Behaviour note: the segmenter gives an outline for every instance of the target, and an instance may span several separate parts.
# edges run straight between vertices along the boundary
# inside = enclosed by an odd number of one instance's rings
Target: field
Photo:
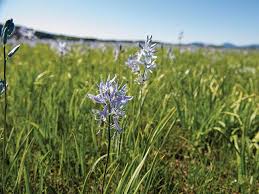
[[[11,193],[100,193],[102,184],[107,153],[107,137],[105,125],[100,128],[92,113],[92,109],[100,107],[85,96],[89,93],[96,94],[97,84],[108,77],[116,75],[120,84],[127,84],[129,95],[134,97],[126,106],[126,117],[122,121],[124,130],[122,134],[114,136],[111,140],[111,148],[105,189],[105,193],[134,193],[139,194],[190,193],[258,193],[259,183],[259,113],[259,51],[226,51],[201,49],[194,52],[188,51],[180,52],[177,48],[173,50],[159,46],[157,50],[157,67],[143,86],[134,82],[135,76],[125,64],[129,55],[134,54],[138,48],[122,47],[117,59],[113,56],[115,47],[95,48],[79,45],[74,45],[66,55],[61,56],[47,45],[41,44],[31,47],[24,44],[13,58],[9,60],[7,69],[8,91],[7,134],[6,188]],[[1,95],[0,133],[3,137],[4,117],[4,99]],[[0,71],[2,78],[3,68],[1,64]],[[4,60],[1,52],[0,61]]]

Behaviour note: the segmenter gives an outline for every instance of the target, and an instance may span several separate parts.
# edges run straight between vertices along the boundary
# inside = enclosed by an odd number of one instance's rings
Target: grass
[[[175,60],[170,60],[166,48],[158,49],[158,67],[147,84],[142,88],[134,83],[134,76],[123,63],[129,55],[135,53],[136,49],[132,48],[125,49],[119,56],[118,60],[114,62],[113,47],[102,49],[75,46],[63,59],[46,45],[38,45],[33,48],[23,44],[15,57],[8,62],[8,81],[7,150],[6,179],[8,193],[100,193],[103,179],[103,171],[107,157],[106,151],[107,147],[105,129],[98,134],[99,127],[90,110],[97,106],[84,96],[88,93],[95,93],[96,84],[107,76],[116,74],[119,80],[128,84],[129,92],[134,98],[127,107],[127,117],[122,121],[125,130],[123,134],[111,140],[111,151],[106,181],[105,193],[220,193],[259,193],[259,153],[258,149],[259,109],[259,52],[226,52],[203,50],[182,53],[174,49]],[[2,138],[4,115],[0,114],[0,133]],[[1,96],[0,113],[4,112],[4,100]],[[2,76],[3,69],[1,66],[0,71]],[[0,55],[1,62],[4,56]]]

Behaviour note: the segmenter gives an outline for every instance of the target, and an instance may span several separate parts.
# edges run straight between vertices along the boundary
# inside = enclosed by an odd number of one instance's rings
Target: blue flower
[[[121,88],[116,81],[116,76],[112,79],[108,78],[106,82],[101,81],[98,87],[98,91],[99,93],[97,95],[87,94],[88,97],[96,103],[103,105],[103,106],[102,110],[92,110],[96,117],[96,120],[98,120],[102,123],[103,122],[107,122],[108,116],[112,116],[112,126],[119,134],[123,131],[121,127],[119,125],[119,120],[120,118],[125,116],[125,110],[124,112],[125,105],[134,97],[128,96],[126,95],[127,89],[125,84]]]
[[[145,68],[145,71],[148,71],[152,73],[152,71],[156,66],[155,61],[157,57],[155,54],[156,50],[155,49],[156,43],[152,43],[152,36],[147,36],[147,40],[146,40],[144,45],[139,45],[141,49],[139,53],[140,57],[140,63],[144,64]]]
[[[155,60],[156,62],[157,57],[155,54],[156,50],[155,49],[156,45],[157,44],[152,42],[152,36],[147,36],[147,40],[145,41],[144,45],[139,44],[140,50],[134,55],[133,56],[131,55],[126,62],[126,65],[131,68],[132,72],[138,74],[137,82],[139,83],[143,83],[144,82],[148,79],[149,73],[152,73],[153,69],[155,69],[156,65]],[[141,69],[141,64],[144,67],[142,68]]]

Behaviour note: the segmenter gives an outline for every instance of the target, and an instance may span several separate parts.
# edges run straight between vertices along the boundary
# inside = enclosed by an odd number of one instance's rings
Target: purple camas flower
[[[124,112],[125,105],[134,97],[128,96],[126,96],[127,88],[126,90],[126,85],[119,87],[118,83],[116,81],[116,76],[112,79],[108,78],[106,82],[101,81],[98,87],[98,92],[100,92],[96,95],[88,94],[87,96],[96,103],[104,105],[102,110],[95,110],[93,111],[96,117],[96,120],[98,120],[102,123],[103,122],[107,122],[109,116],[111,116],[112,120],[112,127],[117,131],[115,132],[121,133],[122,129],[119,125],[119,120],[120,118],[125,116],[125,110]]]
[[[155,49],[156,43],[152,43],[152,36],[147,36],[147,40],[146,40],[144,45],[142,46],[141,44],[139,45],[141,49],[139,53],[140,57],[140,62],[145,65],[145,69],[149,70],[150,72],[154,67],[155,69],[155,61],[157,57],[155,54],[156,50]]]
[[[157,57],[155,54],[156,50],[155,49],[156,43],[153,43],[152,40],[152,36],[147,36],[147,40],[145,41],[144,45],[139,44],[140,50],[134,55],[129,57],[127,61],[126,60],[126,65],[131,68],[132,72],[138,74],[137,82],[140,83],[141,83],[145,82],[148,78],[149,73],[152,73],[153,69],[156,67],[156,63],[155,62]],[[141,68],[141,66],[142,64],[143,68]]]

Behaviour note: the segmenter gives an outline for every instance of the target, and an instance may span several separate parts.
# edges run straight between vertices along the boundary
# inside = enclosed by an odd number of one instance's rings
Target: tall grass
[[[106,156],[106,143],[102,140],[106,138],[106,131],[96,134],[99,129],[90,111],[94,106],[85,96],[89,91],[93,91],[101,76],[104,80],[110,74],[115,74],[128,85],[130,95],[135,97],[127,108],[127,116],[123,121],[124,133],[111,140],[110,156],[104,193],[230,193],[239,192],[256,193],[259,185],[258,144],[258,128],[259,124],[258,107],[259,80],[257,75],[259,70],[259,53],[225,52],[200,50],[193,53],[187,51],[182,53],[174,49],[175,60],[171,60],[163,48],[158,51],[157,69],[152,75],[147,87],[141,89],[134,84],[134,76],[124,64],[129,54],[136,52],[136,48],[124,48],[117,61],[114,61],[112,46],[104,50],[78,46],[74,46],[69,53],[60,59],[59,55],[46,45],[38,45],[34,48],[24,45],[17,56],[10,60],[9,92],[8,128],[6,154],[8,165],[6,169],[6,185],[9,193],[100,193]],[[3,128],[4,115],[0,114],[0,127]],[[3,113],[3,105],[0,110]]]

